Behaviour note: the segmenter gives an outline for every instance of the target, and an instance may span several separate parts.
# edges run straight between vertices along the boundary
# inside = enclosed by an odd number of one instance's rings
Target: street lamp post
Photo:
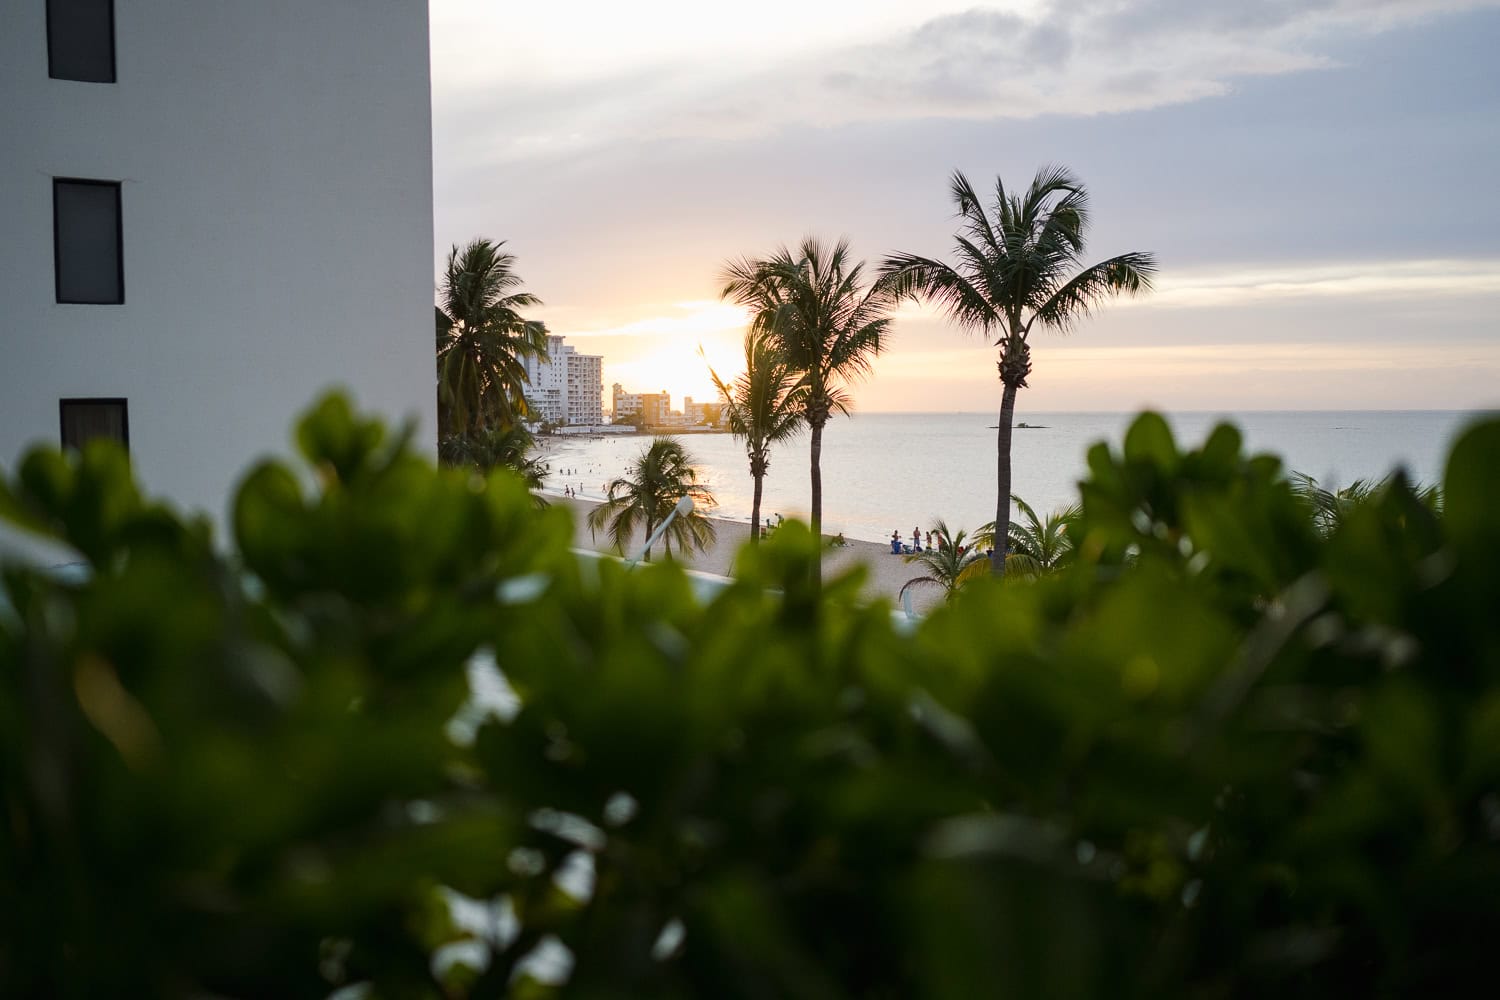
[[[684,495],[678,502],[673,509],[647,540],[641,552],[634,558],[627,561],[627,566],[634,566],[640,562],[664,533],[675,517],[680,515],[685,516],[691,513],[695,507],[692,497]]]

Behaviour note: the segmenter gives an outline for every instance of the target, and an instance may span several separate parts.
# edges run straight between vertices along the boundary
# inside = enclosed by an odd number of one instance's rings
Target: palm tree
[[[1066,529],[1081,516],[1081,508],[1077,503],[1051,512],[1043,520],[1020,496],[1012,494],[1011,499],[1024,521],[1010,520],[1007,536],[1008,571],[1028,577],[1037,577],[1058,568],[1072,556],[1074,542]],[[992,544],[994,536],[994,522],[980,528],[976,536],[982,544]]]
[[[881,285],[863,289],[864,263],[851,263],[848,241],[843,238],[829,248],[810,236],[800,243],[796,255],[784,246],[764,260],[741,259],[725,265],[721,295],[751,309],[753,331],[767,335],[790,367],[800,375],[798,384],[803,418],[810,430],[811,521],[815,538],[820,533],[822,506],[821,454],[823,430],[833,412],[848,413],[851,402],[846,383],[869,373],[873,358],[882,351],[891,321],[892,296]]]
[[[730,385],[726,385],[710,366],[710,375],[722,398],[731,433],[745,441],[753,485],[750,543],[758,544],[763,481],[768,471],[771,445],[794,437],[802,429],[803,413],[796,384],[798,377],[767,335],[751,330],[745,336],[745,371]]]
[[[524,319],[517,310],[542,304],[534,294],[519,291],[522,281],[514,272],[515,255],[500,251],[504,244],[478,238],[462,249],[455,245],[450,251],[440,292],[442,303],[437,309],[438,399],[440,438],[462,433],[476,433],[487,425],[505,427],[530,414],[523,394],[528,382],[525,367],[526,358],[546,359],[546,327],[539,321]]]
[[[587,521],[592,537],[601,529],[607,530],[617,549],[622,553],[638,527],[643,530],[643,537],[647,540],[684,496],[691,496],[698,508],[714,506],[712,492],[697,482],[697,473],[692,460],[679,441],[670,437],[656,437],[628,468],[626,475],[610,481],[606,487],[606,501],[588,513]],[[691,513],[673,519],[665,537],[666,552],[669,558],[673,539],[685,550],[705,550],[717,536],[713,523],[696,508]],[[650,560],[649,547],[643,558]]]
[[[530,455],[535,446],[535,437],[520,423],[508,427],[484,429],[475,433],[450,435],[439,441],[439,458],[445,465],[468,465],[483,473],[495,468],[507,468],[519,475],[532,493],[535,504],[540,508],[549,505],[539,492],[549,467],[542,459]]]
[[[881,267],[881,284],[896,297],[926,298],[938,302],[957,326],[990,338],[999,349],[998,370],[1003,387],[997,434],[998,491],[995,524],[1010,523],[1012,427],[1016,396],[1032,370],[1028,336],[1035,326],[1064,332],[1104,300],[1119,293],[1134,294],[1148,288],[1157,265],[1151,253],[1131,252],[1088,266],[1082,265],[1088,214],[1087,192],[1081,182],[1060,166],[1040,169],[1025,194],[1009,194],[999,178],[989,215],[968,180],[958,171],[951,178],[951,193],[963,222],[955,237],[957,266],[905,252],[888,257]],[[1006,544],[994,548],[992,571],[999,576],[1005,572]]]
[[[1392,473],[1378,480],[1359,478],[1343,488],[1325,489],[1314,477],[1295,471],[1288,474],[1292,490],[1311,510],[1315,527],[1325,536],[1333,534],[1353,509],[1379,499],[1396,481],[1396,474]],[[1440,515],[1443,508],[1443,496],[1439,486],[1417,484],[1411,488],[1417,500]]]
[[[938,586],[943,589],[945,601],[951,601],[960,587],[971,579],[988,574],[988,566],[978,544],[972,541],[966,542],[966,533],[962,530],[952,533],[944,521],[939,520],[932,526],[937,538],[937,545],[905,557],[907,562],[920,564],[926,571],[924,575],[912,578],[905,583],[898,594],[898,599],[904,596],[907,590],[920,586]]]

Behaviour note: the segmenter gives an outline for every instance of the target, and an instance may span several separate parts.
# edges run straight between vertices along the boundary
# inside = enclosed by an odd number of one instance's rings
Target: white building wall
[[[528,398],[535,404],[533,418],[559,424],[602,424],[602,356],[578,354],[575,348],[565,345],[563,335],[549,335],[547,339],[549,360],[544,363],[529,357],[523,363],[529,381]]]
[[[566,370],[565,355],[574,349],[563,346],[564,337],[550,334],[547,338],[548,360],[544,362],[534,357],[526,357],[522,362],[529,381],[527,397],[534,405],[532,419],[553,422],[562,422],[566,413]]]
[[[571,424],[594,425],[603,423],[602,392],[602,356],[572,353],[571,347],[567,360],[567,397],[568,403],[567,422]]]
[[[33,442],[57,445],[60,397],[127,397],[131,458],[148,490],[219,515],[238,474],[260,453],[288,451],[290,422],[321,390],[338,385],[392,420],[414,416],[429,447],[436,430],[432,344],[432,185],[427,3],[416,0],[116,0],[116,83],[84,83],[49,79],[44,3],[39,0],[0,0],[0,425],[0,463],[8,466]],[[54,300],[51,178],[59,176],[121,181],[124,305],[58,305]]]

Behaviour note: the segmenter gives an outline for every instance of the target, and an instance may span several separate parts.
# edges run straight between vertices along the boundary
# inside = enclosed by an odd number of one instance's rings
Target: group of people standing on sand
[[[892,554],[911,554],[923,552],[924,534],[919,527],[914,527],[912,532],[910,545],[904,544],[899,530],[894,530],[891,537],[891,548]],[[925,533],[926,548],[930,550],[935,547],[933,534],[930,530]]]
[[[918,528],[913,528],[910,544],[904,542],[899,530],[893,531],[890,541],[892,554],[903,555],[909,555],[918,554],[924,551],[924,533]],[[936,546],[933,532],[929,530],[925,534],[925,550],[934,550]],[[963,556],[970,546],[959,545],[956,551],[959,556]],[[984,554],[988,557],[993,555],[993,547],[985,549]],[[978,546],[973,546],[974,551],[978,552]]]

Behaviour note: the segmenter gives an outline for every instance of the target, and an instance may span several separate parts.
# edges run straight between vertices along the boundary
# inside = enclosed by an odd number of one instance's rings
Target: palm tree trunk
[[[1003,578],[1008,544],[1012,485],[1011,464],[1012,430],[1015,402],[1019,386],[1012,382],[1005,382],[997,429],[997,472],[998,490],[996,514],[994,547],[991,559],[991,571],[994,576]]]
[[[821,455],[823,424],[815,423],[810,426],[810,474],[811,496],[811,527],[815,539],[820,539],[822,500]]]
[[[751,523],[751,545],[758,544],[760,531],[759,527],[763,485],[763,475],[753,475],[753,493]]]
[[[811,577],[812,590],[815,595],[821,592],[822,549],[821,536],[822,489],[821,470],[821,452],[823,423],[812,424],[810,431],[811,440],[810,449],[811,523],[814,544],[818,553],[813,563]]]
[[[645,537],[648,541],[655,529],[654,523],[648,518],[645,527]],[[644,549],[643,561],[647,562],[651,562],[651,550],[649,546]]]

